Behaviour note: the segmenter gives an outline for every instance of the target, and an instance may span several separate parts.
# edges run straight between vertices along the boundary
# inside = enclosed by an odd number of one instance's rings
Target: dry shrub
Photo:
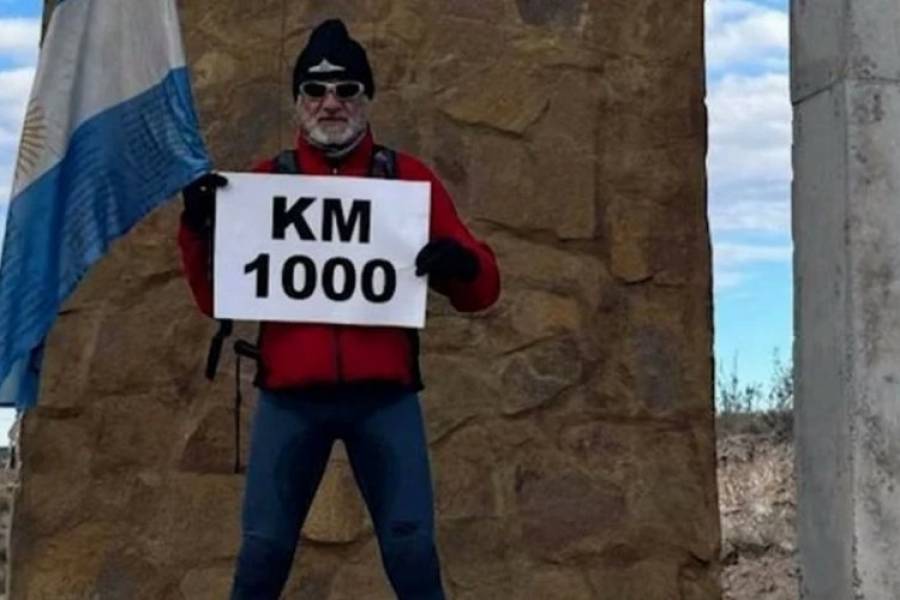
[[[725,600],[792,600],[798,597],[796,571],[796,499],[790,414],[774,413],[735,413],[719,420],[718,456],[719,498],[722,527],[723,588]]]

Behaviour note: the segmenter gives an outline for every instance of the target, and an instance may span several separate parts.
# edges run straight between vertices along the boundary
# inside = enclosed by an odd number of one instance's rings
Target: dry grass
[[[723,580],[726,600],[792,600],[798,597],[795,561],[796,547],[796,499],[793,466],[793,446],[790,431],[790,416],[782,414],[732,415],[728,422],[720,422],[718,448],[719,497],[722,524],[722,558],[725,565]]]

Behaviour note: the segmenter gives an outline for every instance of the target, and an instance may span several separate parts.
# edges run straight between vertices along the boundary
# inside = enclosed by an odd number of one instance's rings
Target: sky
[[[0,205],[5,205],[9,195],[19,135],[24,116],[24,109],[34,75],[34,66],[36,61],[40,23],[39,14],[40,0],[0,0]]]
[[[791,360],[793,335],[792,244],[790,225],[791,145],[791,107],[789,99],[789,25],[787,0],[706,0],[706,44],[709,127],[708,177],[709,181],[709,214],[714,257],[714,293],[715,349],[717,368],[730,373],[736,361],[740,380],[768,384],[773,368],[773,354],[777,352],[783,363]]]
[[[788,27],[787,0],[706,0],[706,44],[709,123],[709,212],[714,258],[714,296],[715,352],[718,368],[730,374],[734,366],[741,381],[769,383],[775,353],[788,362],[792,351],[792,245],[790,232],[791,116],[788,89]],[[0,232],[11,185],[17,144],[36,61],[42,1],[38,0],[0,0]],[[7,427],[0,411],[0,436]]]

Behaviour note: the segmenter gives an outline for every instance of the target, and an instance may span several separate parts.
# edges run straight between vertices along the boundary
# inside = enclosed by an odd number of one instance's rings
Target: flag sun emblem
[[[18,153],[15,175],[15,181],[20,183],[34,173],[38,166],[44,152],[47,138],[47,126],[45,113],[41,106],[33,99],[29,103],[27,111]]]

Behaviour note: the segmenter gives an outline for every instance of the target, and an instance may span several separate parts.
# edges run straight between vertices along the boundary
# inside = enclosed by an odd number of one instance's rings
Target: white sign
[[[427,279],[415,275],[415,256],[428,241],[430,208],[430,183],[369,178],[225,173],[230,185],[217,191],[214,269],[214,313],[217,318],[411,327],[424,328],[427,291]]]

